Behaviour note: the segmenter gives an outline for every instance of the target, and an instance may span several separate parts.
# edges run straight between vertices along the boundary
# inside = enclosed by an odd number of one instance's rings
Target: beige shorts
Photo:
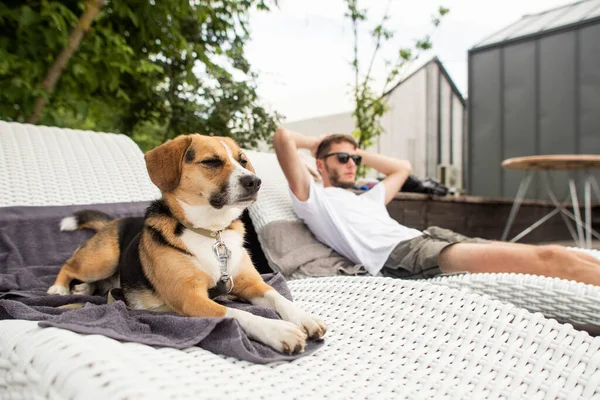
[[[381,271],[384,276],[403,279],[415,279],[430,278],[442,274],[439,265],[439,256],[444,248],[457,243],[488,243],[491,241],[480,238],[470,238],[447,229],[432,226],[423,231],[423,235],[399,243],[391,253]]]

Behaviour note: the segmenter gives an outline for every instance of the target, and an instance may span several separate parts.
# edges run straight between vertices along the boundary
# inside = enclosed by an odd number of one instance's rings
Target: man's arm
[[[320,140],[320,138],[306,136],[299,133],[288,130],[284,128],[280,128],[275,133],[273,140],[274,147],[277,158],[291,189],[299,201],[305,201],[309,198],[310,180],[310,174],[297,152],[299,148],[311,149],[313,152]]]
[[[397,159],[369,152],[359,149],[358,154],[362,156],[363,164],[373,168],[379,172],[386,175],[386,177],[382,182],[385,188],[385,204],[387,205],[391,201],[401,188],[406,180],[410,175],[412,171],[412,167],[409,161]]]

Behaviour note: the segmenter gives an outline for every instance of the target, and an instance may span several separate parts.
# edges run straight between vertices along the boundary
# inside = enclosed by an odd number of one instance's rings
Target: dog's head
[[[189,205],[200,206],[207,205],[218,210],[228,206],[244,208],[253,203],[256,199],[262,181],[255,174],[252,165],[235,141],[227,137],[205,136],[197,134],[179,136],[146,153],[145,157],[147,169],[151,180],[162,192],[172,194],[177,198],[183,200]]]

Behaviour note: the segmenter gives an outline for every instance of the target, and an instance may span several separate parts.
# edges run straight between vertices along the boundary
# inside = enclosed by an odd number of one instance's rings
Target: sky
[[[347,6],[343,0],[278,0],[278,5],[269,12],[254,12],[250,19],[251,40],[246,49],[248,59],[258,75],[258,93],[266,106],[281,113],[287,122],[348,111],[352,109],[350,86],[354,79],[351,64],[354,40],[350,20],[344,16]],[[386,75],[385,59],[392,60],[400,48],[413,46],[414,40],[432,32],[433,50],[420,55],[422,61],[437,55],[463,95],[467,97],[467,62],[468,50],[489,36],[526,15],[571,3],[573,0],[505,0],[501,1],[479,0],[423,0],[417,1],[395,0],[359,0],[359,7],[367,9],[368,20],[363,23],[359,32],[359,62],[364,72],[367,68],[375,46],[369,32],[381,19],[389,2],[389,20],[386,25],[395,32],[394,38],[387,42],[379,52],[372,72],[376,80],[374,87],[380,91]],[[433,29],[430,18],[440,6],[451,9],[437,29]]]

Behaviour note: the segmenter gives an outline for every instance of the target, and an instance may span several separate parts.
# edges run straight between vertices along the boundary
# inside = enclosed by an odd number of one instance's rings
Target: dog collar
[[[196,233],[207,237],[214,238],[220,237],[221,233],[231,227],[231,225],[223,229],[215,231],[203,228],[201,228],[191,227],[185,224],[183,224],[186,228]]]
[[[232,276],[227,271],[227,264],[231,254],[231,252],[223,240],[221,235],[223,231],[230,229],[232,225],[230,225],[223,229],[215,231],[203,228],[190,227],[185,224],[182,224],[188,229],[198,234],[215,239],[216,241],[213,245],[213,252],[216,259],[218,260],[221,272],[221,275],[215,286],[211,291],[211,298],[221,294],[228,294],[233,290],[234,284]]]
[[[213,252],[216,258],[219,262],[221,271],[221,275],[217,284],[217,288],[221,287],[225,284],[226,293],[229,293],[233,290],[234,284],[232,276],[228,274],[227,267],[227,263],[231,255],[231,253],[225,242],[222,239],[221,235],[222,231],[216,231],[216,241],[213,247]],[[227,289],[227,283],[229,283],[229,287]]]

